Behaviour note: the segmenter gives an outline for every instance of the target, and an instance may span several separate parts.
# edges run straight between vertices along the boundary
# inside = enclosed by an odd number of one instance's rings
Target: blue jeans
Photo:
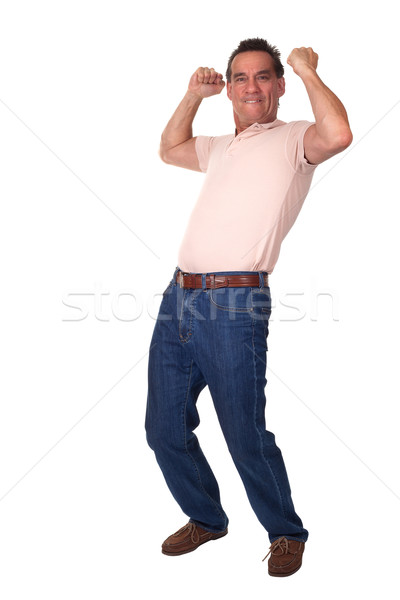
[[[218,483],[201,449],[194,431],[200,422],[196,402],[201,391],[208,385],[222,431],[231,455],[245,487],[248,498],[257,517],[268,533],[271,542],[281,536],[306,542],[308,534],[294,508],[285,465],[273,433],[266,430],[265,417],[266,354],[267,350],[268,324],[271,311],[270,287],[265,286],[262,272],[236,271],[214,273],[219,275],[234,274],[259,274],[258,287],[228,287],[209,289],[205,288],[205,274],[202,274],[202,288],[192,289],[181,288],[175,281],[177,268],[163,296],[151,341],[148,366],[148,391],[146,417],[146,433],[148,443],[153,450],[170,491],[190,521],[211,532],[221,532],[227,527],[228,518],[221,504]]]

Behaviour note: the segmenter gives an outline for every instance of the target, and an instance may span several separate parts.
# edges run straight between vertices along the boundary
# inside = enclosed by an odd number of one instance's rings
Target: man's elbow
[[[158,152],[159,156],[163,162],[167,164],[171,164],[171,161],[167,150],[161,145]]]
[[[350,146],[353,140],[353,136],[351,131],[349,127],[346,130],[341,133],[339,140],[339,145],[342,151],[343,150],[344,150]]]
[[[329,150],[332,154],[336,154],[341,152],[350,146],[353,140],[353,136],[350,128],[347,127],[342,130],[338,132],[334,139],[332,140],[330,145]]]

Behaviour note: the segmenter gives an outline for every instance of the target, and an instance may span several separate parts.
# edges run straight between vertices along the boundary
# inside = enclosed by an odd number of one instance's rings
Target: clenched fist
[[[188,90],[193,93],[202,98],[209,97],[220,93],[225,85],[222,74],[216,72],[214,68],[199,67],[192,76],[189,83]]]
[[[315,72],[317,67],[318,61],[318,54],[314,52],[311,47],[301,47],[293,49],[288,58],[287,57],[287,62],[293,69],[295,73],[301,77],[304,72],[311,69]]]

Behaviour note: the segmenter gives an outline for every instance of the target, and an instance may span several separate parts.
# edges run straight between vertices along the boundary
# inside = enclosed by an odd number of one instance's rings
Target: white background
[[[382,597],[397,587],[400,483],[398,464],[398,188],[400,92],[398,78],[398,22],[392,2],[248,2],[158,2],[139,5],[126,1],[11,1],[0,4],[1,384],[0,597],[5,600],[32,598],[66,600],[211,597],[236,595],[322,598]],[[185,91],[189,77],[198,66],[212,66],[225,74],[227,58],[242,38],[261,36],[280,48],[286,69],[287,90],[277,117],[283,120],[314,119],[304,87],[285,60],[295,46],[312,46],[319,55],[319,75],[346,105],[354,137],[352,147],[317,168],[311,191],[295,225],[285,242],[270,282],[274,305],[269,336],[267,403],[267,422],[284,454],[296,509],[310,533],[301,570],[291,578],[277,579],[267,576],[268,537],[253,513],[219,430],[208,389],[198,399],[202,421],[197,433],[220,484],[223,504],[230,518],[230,535],[189,555],[171,559],[160,554],[160,543],[187,521],[170,494],[144,436],[144,421],[147,387],[147,354],[161,295],[173,274],[184,229],[204,176],[165,165],[157,156],[160,133]],[[193,133],[215,135],[233,132],[232,106],[224,93],[202,103]]]

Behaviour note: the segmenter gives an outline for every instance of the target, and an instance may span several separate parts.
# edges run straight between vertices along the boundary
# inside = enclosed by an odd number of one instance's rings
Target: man
[[[160,156],[166,163],[207,173],[201,193],[193,210],[179,251],[178,264],[163,297],[150,346],[146,424],[147,437],[171,492],[189,519],[188,523],[164,541],[161,551],[167,555],[179,555],[196,550],[201,544],[227,535],[228,518],[222,506],[217,482],[193,432],[199,423],[196,401],[202,389],[208,385],[227,445],[244,484],[252,508],[269,535],[270,544],[268,571],[272,576],[289,576],[300,568],[308,533],[295,511],[283,458],[272,433],[265,428],[265,380],[268,325],[271,309],[269,278],[278,258],[281,242],[293,224],[307,195],[316,166],[349,146],[352,138],[346,112],[341,102],[324,84],[316,73],[318,55],[310,48],[295,48],[286,61],[305,84],[316,122],[298,121],[286,123],[276,118],[280,99],[285,92],[284,69],[277,49],[264,40],[256,38],[242,41],[229,59],[227,73],[227,94],[232,103],[236,134],[214,137],[192,135],[192,122],[203,99],[220,93],[225,85],[222,75],[211,68],[199,67],[190,79],[188,90],[162,134]]]

